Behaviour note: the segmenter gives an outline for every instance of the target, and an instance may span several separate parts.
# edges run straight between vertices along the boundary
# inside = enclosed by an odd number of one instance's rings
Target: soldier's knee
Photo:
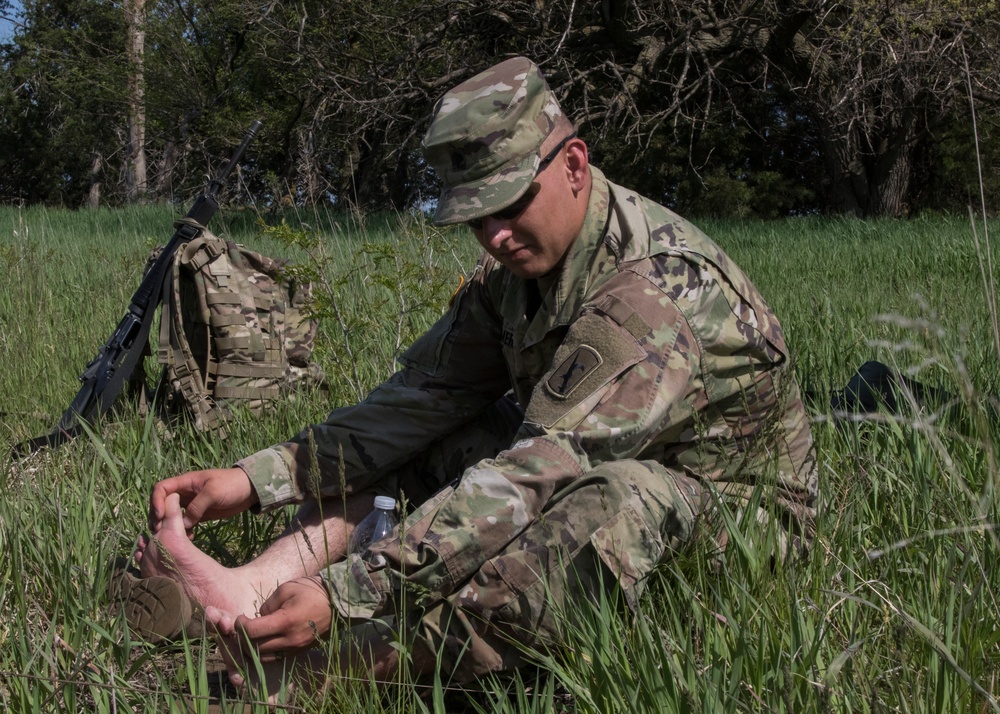
[[[629,508],[652,531],[666,541],[669,548],[676,549],[692,538],[696,522],[703,507],[702,488],[699,481],[677,470],[670,469],[654,461],[620,460],[602,464],[591,473],[604,483],[602,494],[604,502],[609,503],[615,512]]]

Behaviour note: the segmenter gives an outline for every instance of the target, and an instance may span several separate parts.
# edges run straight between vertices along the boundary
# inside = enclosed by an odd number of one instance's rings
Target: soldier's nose
[[[483,219],[482,240],[485,247],[494,250],[499,250],[503,245],[511,236],[511,231],[509,225],[509,221],[502,220],[491,216],[488,216]]]

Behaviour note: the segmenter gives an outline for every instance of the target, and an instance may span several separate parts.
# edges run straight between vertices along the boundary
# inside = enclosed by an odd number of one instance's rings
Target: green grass
[[[545,678],[532,671],[488,680],[476,694],[415,685],[406,678],[376,691],[342,682],[321,698],[296,702],[310,711],[437,711],[986,712],[1000,709],[1000,550],[996,491],[1000,362],[971,228],[966,219],[936,217],[905,222],[803,219],[766,223],[700,223],[750,275],[785,326],[800,380],[810,393],[824,498],[819,538],[808,562],[777,572],[751,552],[733,548],[721,564],[707,564],[696,551],[665,563],[649,585],[638,617],[623,617],[618,603],[581,603],[563,616],[568,647],[538,656]],[[439,231],[411,218],[336,219],[314,214],[288,217],[288,226],[322,239],[319,244],[288,246],[261,231],[252,213],[221,214],[213,227],[256,249],[321,266],[321,361],[336,386],[327,401],[313,396],[280,405],[263,418],[241,418],[223,443],[178,427],[171,438],[126,408],[94,435],[19,464],[5,456],[13,444],[51,429],[76,392],[76,377],[122,315],[150,249],[169,238],[172,211],[162,208],[84,212],[0,208],[0,450],[4,497],[0,505],[0,711],[164,711],[180,693],[209,694],[203,642],[160,647],[134,641],[107,606],[108,562],[128,551],[144,524],[148,490],[158,479],[190,469],[224,464],[288,436],[387,377],[397,351],[434,320],[476,254],[474,240],[460,231]],[[858,365],[878,358],[955,395],[958,406],[944,414],[884,415],[844,429],[834,425],[826,407],[830,390],[844,387]],[[252,557],[288,519],[284,512],[268,517],[247,516],[199,529],[199,545],[230,564]]]

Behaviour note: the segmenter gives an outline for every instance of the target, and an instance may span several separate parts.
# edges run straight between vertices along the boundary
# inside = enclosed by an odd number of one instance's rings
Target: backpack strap
[[[167,350],[166,363],[171,369],[171,382],[174,389],[181,394],[194,416],[196,428],[200,430],[217,430],[224,434],[225,412],[213,399],[210,382],[217,373],[217,364],[210,350],[206,350],[204,366],[199,364],[188,341],[179,307],[181,303],[181,270],[187,270],[197,272],[224,252],[224,244],[217,238],[203,234],[180,249],[174,262],[169,288],[172,294],[164,296],[164,311],[161,317],[160,347]],[[191,328],[205,344],[211,344],[210,312],[207,305],[199,298],[198,315]],[[164,340],[164,329],[168,333]]]

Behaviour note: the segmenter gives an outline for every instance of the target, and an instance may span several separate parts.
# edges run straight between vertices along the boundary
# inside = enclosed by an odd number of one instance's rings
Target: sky
[[[14,25],[11,19],[17,15],[21,9],[21,4],[20,0],[10,0],[10,9],[6,12],[0,13],[0,42],[6,42],[10,40],[14,31]]]

